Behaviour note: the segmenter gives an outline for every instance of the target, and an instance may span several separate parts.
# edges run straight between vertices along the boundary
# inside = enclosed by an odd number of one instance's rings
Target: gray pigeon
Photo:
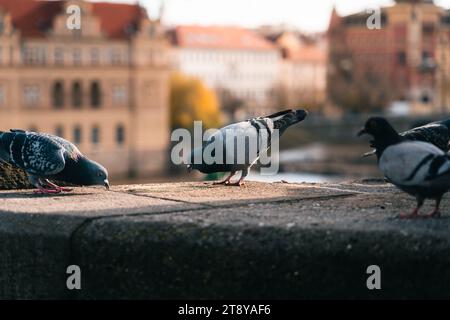
[[[109,189],[108,172],[103,166],[89,159],[81,153],[75,145],[64,139],[50,134],[30,132],[21,130],[10,130],[10,132],[4,132],[0,131],[0,160],[8,163],[23,170],[28,174],[30,183],[38,188],[37,193],[50,194],[59,193],[63,191],[71,191],[71,189],[61,187],[50,181],[51,180],[59,181],[82,186],[101,185]]]
[[[450,128],[450,119],[447,120],[432,122],[422,126],[414,128],[404,132],[398,134],[408,140],[415,141],[421,141],[430,143],[434,145],[440,149],[445,152],[449,152]],[[376,153],[376,147],[374,141],[371,141],[371,147],[375,148],[375,149],[370,152],[365,153],[364,156],[368,156],[372,155]]]
[[[224,184],[230,186],[239,186],[243,185],[243,181],[248,174],[251,167],[259,158],[263,147],[266,152],[271,145],[275,130],[278,130],[278,136],[280,137],[288,127],[304,120],[307,115],[307,111],[303,110],[292,110],[290,109],[264,117],[259,117],[232,124],[222,128],[208,139],[203,147],[195,149],[191,152],[190,161],[188,168],[189,172],[195,169],[203,173],[230,172],[230,175],[225,179],[214,184]],[[236,141],[238,137],[246,136],[257,144],[255,154],[249,151],[250,147],[248,141],[243,149],[238,149],[236,142],[233,150],[226,149],[226,143],[224,143],[222,159],[221,163],[217,162],[207,163],[203,157],[204,151],[211,144],[218,140],[225,142],[230,135]],[[239,171],[242,172],[240,179],[234,183],[230,183],[231,178]],[[196,163],[195,158],[200,158],[202,163]],[[241,162],[238,161],[240,156],[245,160]],[[226,161],[231,158],[235,161]]]
[[[450,190],[450,156],[433,144],[421,141],[412,141],[403,136],[399,135],[391,125],[384,118],[378,117],[372,117],[366,123],[364,127],[357,135],[368,134],[373,135],[376,148],[376,153],[378,160],[378,164],[380,169],[388,180],[399,188],[407,193],[416,197],[417,207],[409,214],[400,215],[401,218],[415,218],[419,217],[418,213],[426,198],[437,201],[434,210],[426,216],[428,217],[439,217],[440,213],[439,208],[441,200],[444,194]]]

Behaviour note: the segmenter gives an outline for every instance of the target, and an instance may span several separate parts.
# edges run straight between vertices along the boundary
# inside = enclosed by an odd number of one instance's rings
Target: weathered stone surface
[[[446,214],[450,209],[450,202],[446,197],[442,205],[444,217],[438,220],[405,221],[394,218],[397,214],[414,206],[414,200],[381,181],[372,181],[335,184],[273,184],[249,183],[247,188],[224,187],[198,183],[158,184],[114,187],[113,193],[91,188],[77,189],[71,196],[37,197],[26,191],[6,192],[0,194],[0,284],[0,297],[9,298],[194,298],[450,298],[450,220]],[[70,264],[80,265],[82,272],[82,291],[68,291],[65,287],[66,267]],[[374,264],[380,266],[382,273],[382,290],[369,291],[366,286],[366,267]],[[423,210],[431,210],[431,202]]]
[[[0,161],[0,190],[18,189],[29,188],[30,186],[28,179],[24,171],[14,168],[10,165]]]

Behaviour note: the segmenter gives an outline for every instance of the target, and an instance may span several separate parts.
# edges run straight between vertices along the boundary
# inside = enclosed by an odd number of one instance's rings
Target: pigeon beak
[[[108,190],[109,192],[110,188],[110,185],[108,179],[105,179],[104,181],[104,185],[107,191]]]
[[[368,152],[367,152],[363,154],[362,158],[364,158],[374,155],[376,153],[376,149],[373,150]]]
[[[358,138],[359,137],[364,134],[368,134],[367,130],[364,128],[362,128],[357,134]]]

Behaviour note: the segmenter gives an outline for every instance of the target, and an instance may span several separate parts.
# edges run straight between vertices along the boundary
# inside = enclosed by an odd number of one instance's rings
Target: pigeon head
[[[358,136],[366,134],[371,135],[374,139],[370,142],[372,147],[374,147],[378,150],[376,152],[378,156],[383,152],[385,148],[391,145],[402,141],[401,137],[397,132],[385,118],[379,117],[370,117],[366,122],[363,128],[358,132]]]
[[[358,132],[358,136],[365,134],[371,135],[375,138],[386,138],[390,136],[396,136],[398,135],[394,128],[390,124],[385,118],[379,117],[370,117],[366,122],[363,128]]]
[[[77,162],[77,167],[74,171],[78,177],[71,179],[74,183],[85,186],[104,186],[108,191],[110,187],[108,177],[108,171],[103,166],[96,162],[81,156]]]
[[[110,188],[110,186],[108,178],[108,171],[101,165],[94,161],[90,160],[90,166],[89,164],[90,171],[92,176],[91,185],[97,185],[104,186],[108,191]]]
[[[279,129],[282,134],[289,126],[293,125],[302,121],[307,117],[308,113],[306,110],[301,109],[295,110],[290,109],[284,111],[273,114],[267,117],[270,118],[274,123],[274,129]]]

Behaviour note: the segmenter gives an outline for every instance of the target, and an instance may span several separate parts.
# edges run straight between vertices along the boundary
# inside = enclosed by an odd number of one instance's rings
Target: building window
[[[64,137],[64,130],[63,126],[59,125],[55,128],[55,135],[62,138]]]
[[[77,125],[74,129],[73,132],[73,140],[75,144],[80,144],[82,140],[82,132],[81,127]]]
[[[38,105],[40,97],[39,87],[36,85],[25,85],[23,89],[23,92],[24,102],[26,106],[34,106]]]
[[[56,108],[60,108],[64,106],[64,90],[62,81],[57,81],[53,86],[52,98],[53,102],[53,106]]]
[[[96,126],[92,128],[91,135],[91,140],[92,144],[98,144],[100,140],[100,131],[99,127]]]
[[[91,51],[91,64],[94,65],[98,65],[100,62],[100,52],[98,48],[92,48]]]
[[[73,50],[73,64],[77,66],[81,65],[81,59],[82,61],[81,56],[82,56],[81,53],[81,49],[76,48],[76,49]]]
[[[403,66],[407,65],[406,64],[406,53],[402,51],[397,53],[397,61],[398,65]]]
[[[127,90],[125,85],[114,85],[112,89],[112,100],[115,105],[123,105],[127,103],[127,98],[128,100],[127,94]]]
[[[120,50],[118,49],[112,48],[109,51],[110,64],[117,65],[121,63],[121,57]]]
[[[90,97],[91,102],[91,106],[95,107],[96,108],[100,106],[101,104],[101,91],[99,83],[97,81],[93,81],[91,84]]]
[[[63,48],[55,48],[54,51],[54,63],[57,65],[63,65],[64,63],[64,52]]]
[[[425,92],[423,93],[422,94],[420,98],[420,100],[423,104],[427,104],[431,102],[431,98],[429,94]]]
[[[77,108],[82,106],[82,90],[81,85],[79,81],[75,81],[72,85],[72,105]]]
[[[122,125],[118,125],[116,129],[116,141],[118,145],[120,145],[124,144],[125,140],[125,130],[123,126]]]
[[[38,65],[45,64],[46,60],[46,52],[45,48],[41,47],[24,47],[22,50],[22,60],[24,64],[29,65]]]
[[[5,90],[3,86],[1,84],[0,87],[0,107],[4,105],[5,103],[6,98],[5,97]]]

